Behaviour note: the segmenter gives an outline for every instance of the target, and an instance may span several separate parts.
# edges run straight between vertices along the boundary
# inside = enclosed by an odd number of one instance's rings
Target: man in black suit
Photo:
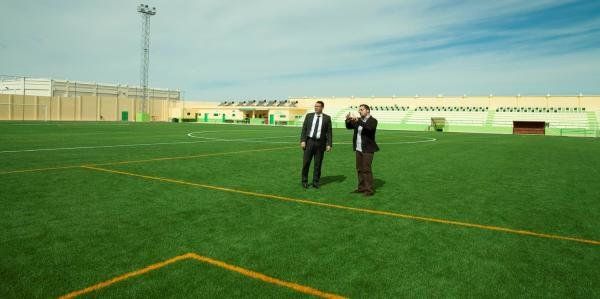
[[[345,120],[346,128],[354,130],[353,139],[353,148],[356,153],[356,165],[358,180],[358,188],[352,192],[355,193],[362,193],[366,196],[371,196],[374,194],[372,169],[372,163],[375,152],[379,150],[379,148],[375,140],[376,129],[378,123],[376,119],[370,115],[370,107],[364,104],[359,106],[359,110],[360,118],[353,117],[348,113]]]
[[[321,174],[321,168],[325,150],[328,152],[332,149],[332,125],[330,116],[322,113],[325,104],[321,101],[316,101],[314,108],[315,113],[308,113],[305,117],[301,134],[301,147],[304,151],[303,159],[302,178],[302,185],[304,188],[308,188],[308,176],[311,160],[314,158],[313,182],[312,183],[313,187],[318,189],[320,186],[319,182]]]

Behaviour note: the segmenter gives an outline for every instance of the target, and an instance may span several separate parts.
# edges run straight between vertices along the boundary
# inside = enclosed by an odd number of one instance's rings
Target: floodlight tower
[[[140,77],[140,86],[142,89],[142,105],[141,112],[147,115],[149,113],[148,100],[148,89],[149,57],[150,35],[150,17],[156,14],[156,8],[144,4],[140,4],[137,8],[137,12],[140,13],[142,22],[141,43],[141,54]]]

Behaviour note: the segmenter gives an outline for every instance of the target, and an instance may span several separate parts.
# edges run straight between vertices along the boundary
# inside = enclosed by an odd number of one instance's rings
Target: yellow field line
[[[28,169],[5,171],[0,172],[0,175],[7,174],[35,172],[66,169],[79,168],[86,165],[97,166],[117,165],[135,163],[140,163],[149,162],[170,160],[185,159],[192,159],[196,158],[214,156],[245,153],[279,150],[283,149],[298,148],[298,146],[287,146],[285,147],[267,148],[248,150],[214,153],[185,156],[166,157],[146,159],[142,160],[138,160],[120,161],[96,164],[90,163],[79,165],[75,165],[52,167],[42,168]]]
[[[524,230],[520,230],[502,227],[477,224],[457,221],[426,217],[412,215],[386,211],[360,208],[319,202],[302,199],[298,199],[276,195],[266,194],[240,190],[224,187],[195,183],[174,179],[150,176],[127,172],[89,166],[83,166],[83,168],[99,171],[136,177],[184,185],[247,195],[259,197],[299,203],[318,206],[340,209],[371,214],[388,216],[407,219],[438,223],[494,231],[498,231],[513,234],[560,240],[571,241],[594,245],[600,245],[600,241],[585,239],[574,237],[540,233]]]
[[[282,280],[257,272],[223,262],[193,253],[188,253],[157,263],[153,264],[144,268],[118,276],[109,280],[96,284],[86,288],[63,295],[58,299],[67,299],[72,298],[105,288],[121,281],[153,271],[182,260],[190,259],[198,261],[222,268],[242,275],[269,283],[284,287],[306,294],[324,298],[345,298],[339,295],[324,292],[310,287]]]
[[[269,283],[289,288],[302,293],[319,297],[326,298],[345,298],[339,295],[323,292],[319,290],[306,286],[301,285],[294,283],[281,280],[253,271],[249,270],[206,257],[191,253],[191,258],[203,262],[222,268],[239,273],[245,276],[260,280]]]
[[[61,299],[74,298],[81,295],[85,294],[104,288],[121,281],[150,272],[151,271],[156,270],[178,261],[190,258],[189,252],[188,254],[180,255],[162,262],[156,263],[141,269],[121,275],[100,283],[91,286],[80,290],[74,291],[65,295],[58,297]]]

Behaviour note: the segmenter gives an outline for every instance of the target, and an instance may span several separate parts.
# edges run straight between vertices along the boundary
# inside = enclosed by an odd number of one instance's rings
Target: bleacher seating
[[[372,109],[371,114],[371,115],[377,119],[379,123],[395,124],[399,124],[401,123],[408,112],[407,110],[377,110],[373,111]]]
[[[578,112],[566,112],[566,110],[553,108],[552,109],[542,108],[534,109],[525,110],[521,109],[500,109],[495,114],[492,124],[494,126],[504,127],[513,125],[513,121],[543,121],[547,123],[550,128],[588,128],[589,126],[587,115],[586,113]]]
[[[474,107],[452,106],[434,106],[436,107],[430,106],[422,106],[424,107],[419,106],[414,109],[416,111],[428,111],[449,112],[484,112],[488,111],[488,107]]]
[[[514,121],[543,121],[547,123],[549,128],[580,129],[596,129],[599,123],[594,123],[594,115],[600,123],[600,111],[586,112],[585,108],[571,107],[504,107],[490,108],[486,106],[440,106],[426,105],[413,107],[394,104],[382,104],[378,105],[370,105],[372,114],[382,124],[405,125],[417,125],[430,126],[432,118],[443,118],[450,127],[454,125],[474,127],[512,127]],[[242,106],[265,107],[296,107],[298,101],[290,100],[248,100],[244,101],[224,101],[218,106],[228,106],[233,105]],[[348,112],[355,112],[360,108],[356,105],[344,106],[326,105],[324,112],[331,116],[334,123],[343,123]],[[302,123],[304,116],[299,115],[293,119],[298,123]],[[313,112],[309,107],[307,112]]]
[[[499,107],[494,111],[499,112],[527,112],[548,113],[578,113],[585,112],[585,108],[573,107]]]
[[[397,124],[402,123],[403,119],[409,111],[409,107],[387,106],[375,106],[371,108],[371,115],[376,118],[381,123]],[[345,121],[345,115],[349,112],[354,112],[358,110],[358,106],[351,106],[344,108],[332,108],[328,109],[327,113],[333,117],[336,117],[332,120],[335,122],[341,122]],[[340,113],[341,110],[345,113]]]
[[[381,124],[401,124],[404,122],[407,124],[417,124],[430,125],[432,117],[445,117],[448,124],[480,126],[485,125],[487,116],[488,107],[432,107],[428,106],[416,107],[412,109],[408,106],[400,106],[396,105],[390,106],[378,106],[371,107],[371,113]],[[348,110],[355,110],[359,106],[350,106]],[[334,121],[343,121],[343,115]]]
[[[485,125],[487,116],[487,107],[479,107],[472,109],[465,107],[417,107],[405,123],[410,124],[430,124],[433,117],[438,117],[445,118],[448,125],[456,125],[479,126]]]
[[[375,105],[373,106],[370,106],[371,111],[407,111],[411,108],[407,106],[399,106],[396,104],[392,105],[382,106]],[[359,106],[351,106],[348,108],[358,110]]]

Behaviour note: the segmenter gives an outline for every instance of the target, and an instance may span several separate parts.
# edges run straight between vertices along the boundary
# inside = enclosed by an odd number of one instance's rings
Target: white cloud
[[[568,1],[379,1],[375,2],[330,0],[326,1],[151,1],[159,12],[152,19],[151,30],[152,34],[150,76],[151,86],[185,89],[187,98],[218,99],[260,97],[285,97],[293,95],[353,95],[483,93],[537,93],[552,89],[562,92],[581,90],[598,93],[598,83],[589,78],[599,77],[598,48],[593,45],[569,52],[570,47],[558,54],[536,47],[541,42],[549,49],[561,49],[561,42],[584,45],[589,42],[580,32],[600,27],[594,19],[550,31],[538,28],[520,28],[518,33],[514,30],[495,30],[493,34],[506,37],[505,42],[515,46],[510,50],[459,43],[492,34],[485,28],[464,32],[455,30],[471,23],[478,23],[533,11]],[[140,21],[135,11],[138,1],[108,1],[18,2],[13,0],[3,6],[5,18],[0,19],[0,73],[134,84],[138,83]],[[572,35],[560,40],[542,40],[559,34]],[[418,50],[428,46],[439,46],[433,51]],[[569,74],[568,80],[560,74]],[[450,47],[454,43],[461,47]]]

